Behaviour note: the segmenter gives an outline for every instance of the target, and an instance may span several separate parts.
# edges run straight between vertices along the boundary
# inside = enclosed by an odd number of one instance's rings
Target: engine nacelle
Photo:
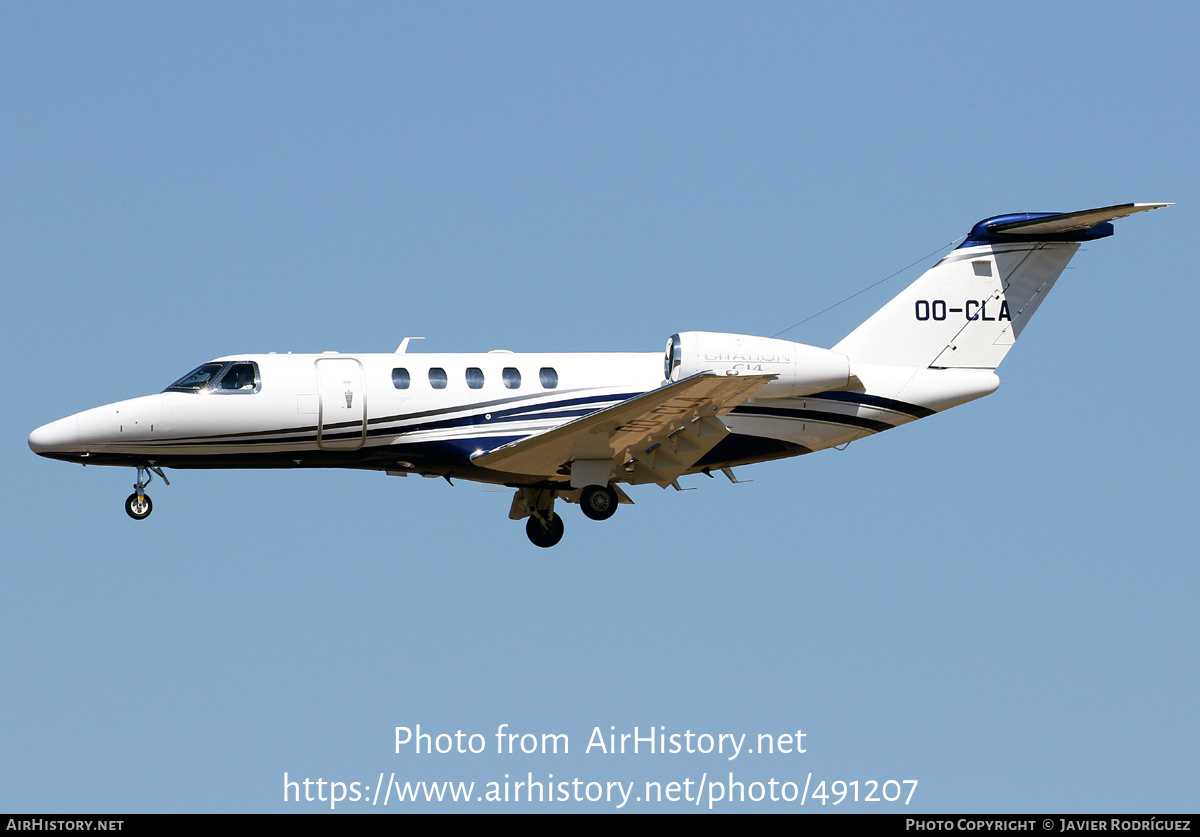
[[[665,368],[667,380],[677,381],[694,374],[709,371],[733,375],[742,374],[773,374],[779,376],[759,390],[755,397],[774,398],[794,397],[845,387],[849,381],[850,373],[848,357],[830,350],[778,339],[725,333],[699,332],[685,332],[670,336],[666,347]]]

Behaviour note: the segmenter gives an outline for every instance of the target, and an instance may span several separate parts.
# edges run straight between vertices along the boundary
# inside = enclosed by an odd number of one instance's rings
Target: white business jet
[[[999,385],[996,369],[1081,244],[1113,234],[1110,221],[1171,204],[1137,203],[1066,213],[1022,213],[993,217],[977,223],[961,244],[830,350],[763,336],[684,331],[668,338],[665,353],[518,354],[502,351],[474,354],[408,353],[408,337],[393,354],[236,354],[204,363],[160,392],[91,409],[39,427],[29,435],[29,447],[41,456],[85,464],[133,466],[138,470],[134,493],[125,501],[128,515],[141,521],[152,512],[145,485],[165,468],[352,468],[499,484],[516,489],[509,517],[527,520],[526,535],[539,548],[558,544],[564,529],[554,501],[577,503],[589,519],[605,520],[630,499],[621,484],[676,487],[684,475],[720,471],[736,483],[732,468],[838,446],[988,395]]]

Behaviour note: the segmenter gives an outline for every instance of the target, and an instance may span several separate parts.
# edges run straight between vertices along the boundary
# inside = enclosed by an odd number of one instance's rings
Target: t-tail
[[[1134,203],[1066,213],[1022,213],[997,216],[976,223],[966,240],[840,342],[832,350],[847,356],[852,363],[915,368],[996,370],[1082,242],[1113,235],[1112,220],[1170,205],[1165,203]]]

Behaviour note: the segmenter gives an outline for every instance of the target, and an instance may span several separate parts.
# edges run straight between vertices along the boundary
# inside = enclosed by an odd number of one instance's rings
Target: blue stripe
[[[601,402],[612,402],[614,406],[640,394],[617,393],[619,394],[591,396],[527,405],[494,412],[474,407],[475,411],[458,417],[408,425],[370,428],[368,436],[379,436],[398,435],[476,425],[492,425],[503,423],[559,418],[572,419],[589,415],[610,405]],[[593,409],[565,410],[557,408],[596,403]],[[465,405],[461,411],[473,410],[473,405]],[[409,417],[395,417],[396,421],[402,421]]]
[[[450,413],[472,411],[476,413],[491,412],[495,415],[512,415],[535,410],[542,410],[608,401],[624,401],[643,393],[618,393],[607,395],[597,395],[550,401],[544,401],[496,411],[489,409],[493,404],[506,403],[514,399],[507,399],[498,402],[470,403],[455,407],[451,407],[417,413],[378,417],[369,419],[369,424],[378,424],[389,422],[410,421],[428,416],[443,415]]]
[[[884,409],[908,414],[918,418],[922,418],[934,415],[936,411],[922,406],[871,394],[841,391],[831,391],[815,394],[806,398],[837,401]]]
[[[838,424],[880,432],[897,426],[887,423],[852,415],[801,409],[761,407],[756,405],[751,407],[738,407],[733,410],[733,414],[771,418],[787,418],[831,424]]]

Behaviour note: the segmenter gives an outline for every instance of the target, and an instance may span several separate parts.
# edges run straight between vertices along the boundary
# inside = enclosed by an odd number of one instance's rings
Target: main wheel
[[[136,492],[128,497],[125,503],[125,508],[128,515],[135,520],[142,520],[149,516],[152,510],[152,503],[149,495],[143,494],[140,499]]]
[[[534,545],[543,548],[548,548],[557,544],[562,539],[564,532],[564,525],[560,516],[552,512],[547,523],[533,516],[529,518],[526,527],[526,532],[529,539]]]
[[[591,485],[584,488],[581,493],[580,504],[584,514],[589,518],[595,520],[605,520],[611,517],[616,512],[618,504],[618,498],[615,490],[608,486],[601,486]]]

